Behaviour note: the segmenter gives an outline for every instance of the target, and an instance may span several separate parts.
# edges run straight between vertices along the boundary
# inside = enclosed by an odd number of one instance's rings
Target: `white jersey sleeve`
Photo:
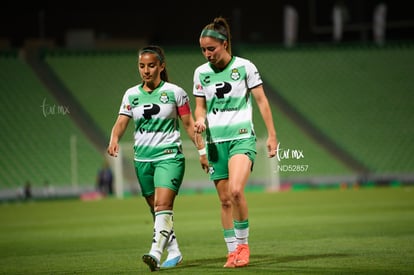
[[[134,87],[129,88],[125,93],[122,99],[121,104],[119,111],[119,114],[125,115],[130,117],[132,118],[133,116],[131,104],[129,98],[130,94],[134,91],[138,89],[138,86],[134,86]]]
[[[208,142],[218,142],[230,140],[248,138],[255,135],[253,127],[251,94],[249,90],[262,84],[260,75],[256,67],[253,63],[246,59],[238,57],[233,57],[230,63],[221,71],[214,70],[208,62],[196,68],[193,81],[194,81],[193,92],[194,96],[201,96],[205,98],[208,124],[207,139]]]

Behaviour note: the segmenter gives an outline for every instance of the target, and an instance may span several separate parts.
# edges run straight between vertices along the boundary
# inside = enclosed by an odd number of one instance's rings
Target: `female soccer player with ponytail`
[[[228,268],[248,266],[250,256],[250,249],[248,243],[249,231],[248,206],[244,192],[245,187],[252,170],[256,154],[256,137],[253,126],[252,115],[252,97],[256,100],[266,127],[268,136],[267,141],[268,157],[274,157],[276,153],[277,141],[271,110],[265,94],[259,72],[254,64],[246,59],[232,55],[230,28],[224,17],[216,17],[214,21],[204,27],[199,38],[200,48],[207,62],[198,67],[194,72],[194,88],[193,93],[196,99],[195,118],[195,131],[199,133],[206,131],[206,137],[209,166],[210,179],[214,181],[221,205],[221,218],[224,237],[228,250],[227,260],[224,267]]]
[[[208,165],[203,140],[195,140],[194,129],[194,122],[189,103],[189,97],[182,88],[169,82],[163,50],[157,46],[149,46],[139,50],[138,63],[138,69],[143,82],[130,88],[124,93],[118,117],[112,129],[110,141],[107,150],[108,154],[116,157],[119,149],[119,142],[127,128],[128,122],[132,119],[134,123],[134,160],[136,175],[138,179],[142,194],[146,200],[154,219],[154,232],[148,232],[152,235],[150,252],[143,255],[142,259],[149,267],[152,272],[164,268],[174,267],[181,262],[183,258],[179,248],[173,227],[173,209],[174,201],[182,182],[185,170],[185,160],[182,148],[180,133],[180,120],[185,130],[199,151],[200,155],[200,162],[203,169],[207,169]],[[160,265],[161,257],[166,247],[168,255],[165,261]]]

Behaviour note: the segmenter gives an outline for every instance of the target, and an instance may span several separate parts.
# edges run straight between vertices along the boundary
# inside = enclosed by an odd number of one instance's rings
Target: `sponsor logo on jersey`
[[[248,133],[248,129],[244,128],[240,128],[242,129],[239,129],[239,134],[243,134]]]
[[[140,98],[137,97],[133,98],[131,102],[134,107],[138,105],[139,103],[139,99]]]
[[[207,75],[207,77],[206,75],[202,81],[203,82],[207,84],[210,83],[210,76]]]
[[[197,91],[202,91],[203,90],[203,86],[200,84],[196,84],[196,87],[195,87]]]
[[[231,112],[238,111],[238,108],[236,107],[230,107],[228,108],[223,108],[221,109],[217,108],[213,108],[212,111],[213,114],[217,114],[219,112]]]
[[[174,153],[174,150],[172,149],[165,149],[164,152],[164,154],[170,154]]]
[[[157,104],[145,104],[143,107],[143,112],[142,116],[146,119],[151,119],[153,115],[158,115],[161,109],[159,105]]]
[[[215,93],[217,98],[220,98],[218,99],[224,98],[225,94],[230,93],[232,89],[232,85],[226,82],[220,82],[215,85],[216,89],[216,93]]]

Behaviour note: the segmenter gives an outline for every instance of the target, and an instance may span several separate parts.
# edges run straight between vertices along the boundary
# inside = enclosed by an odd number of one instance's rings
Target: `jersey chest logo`
[[[156,104],[147,104],[143,105],[143,107],[144,111],[143,112],[143,117],[146,119],[151,119],[153,115],[157,115],[160,111],[160,106]]]
[[[216,91],[215,95],[216,93],[217,98],[224,98],[224,95],[228,93],[232,90],[232,85],[226,82],[220,82],[222,83],[218,83],[215,85]]]

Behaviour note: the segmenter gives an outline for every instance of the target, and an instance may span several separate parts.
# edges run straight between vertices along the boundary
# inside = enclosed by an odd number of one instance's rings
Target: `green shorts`
[[[185,170],[185,159],[183,154],[178,153],[175,158],[151,162],[142,162],[134,161],[135,170],[136,174],[141,190],[142,196],[146,197],[151,195],[155,193],[155,187],[163,187],[168,188],[174,191],[178,194],[179,189],[182,183]]]
[[[251,170],[253,167],[257,151],[256,150],[256,137],[252,137],[247,139],[240,139],[222,142],[214,143],[209,143],[207,144],[209,167],[210,180],[226,179],[229,177],[228,164],[229,159],[233,156],[237,154],[244,154],[248,156],[252,163]]]

